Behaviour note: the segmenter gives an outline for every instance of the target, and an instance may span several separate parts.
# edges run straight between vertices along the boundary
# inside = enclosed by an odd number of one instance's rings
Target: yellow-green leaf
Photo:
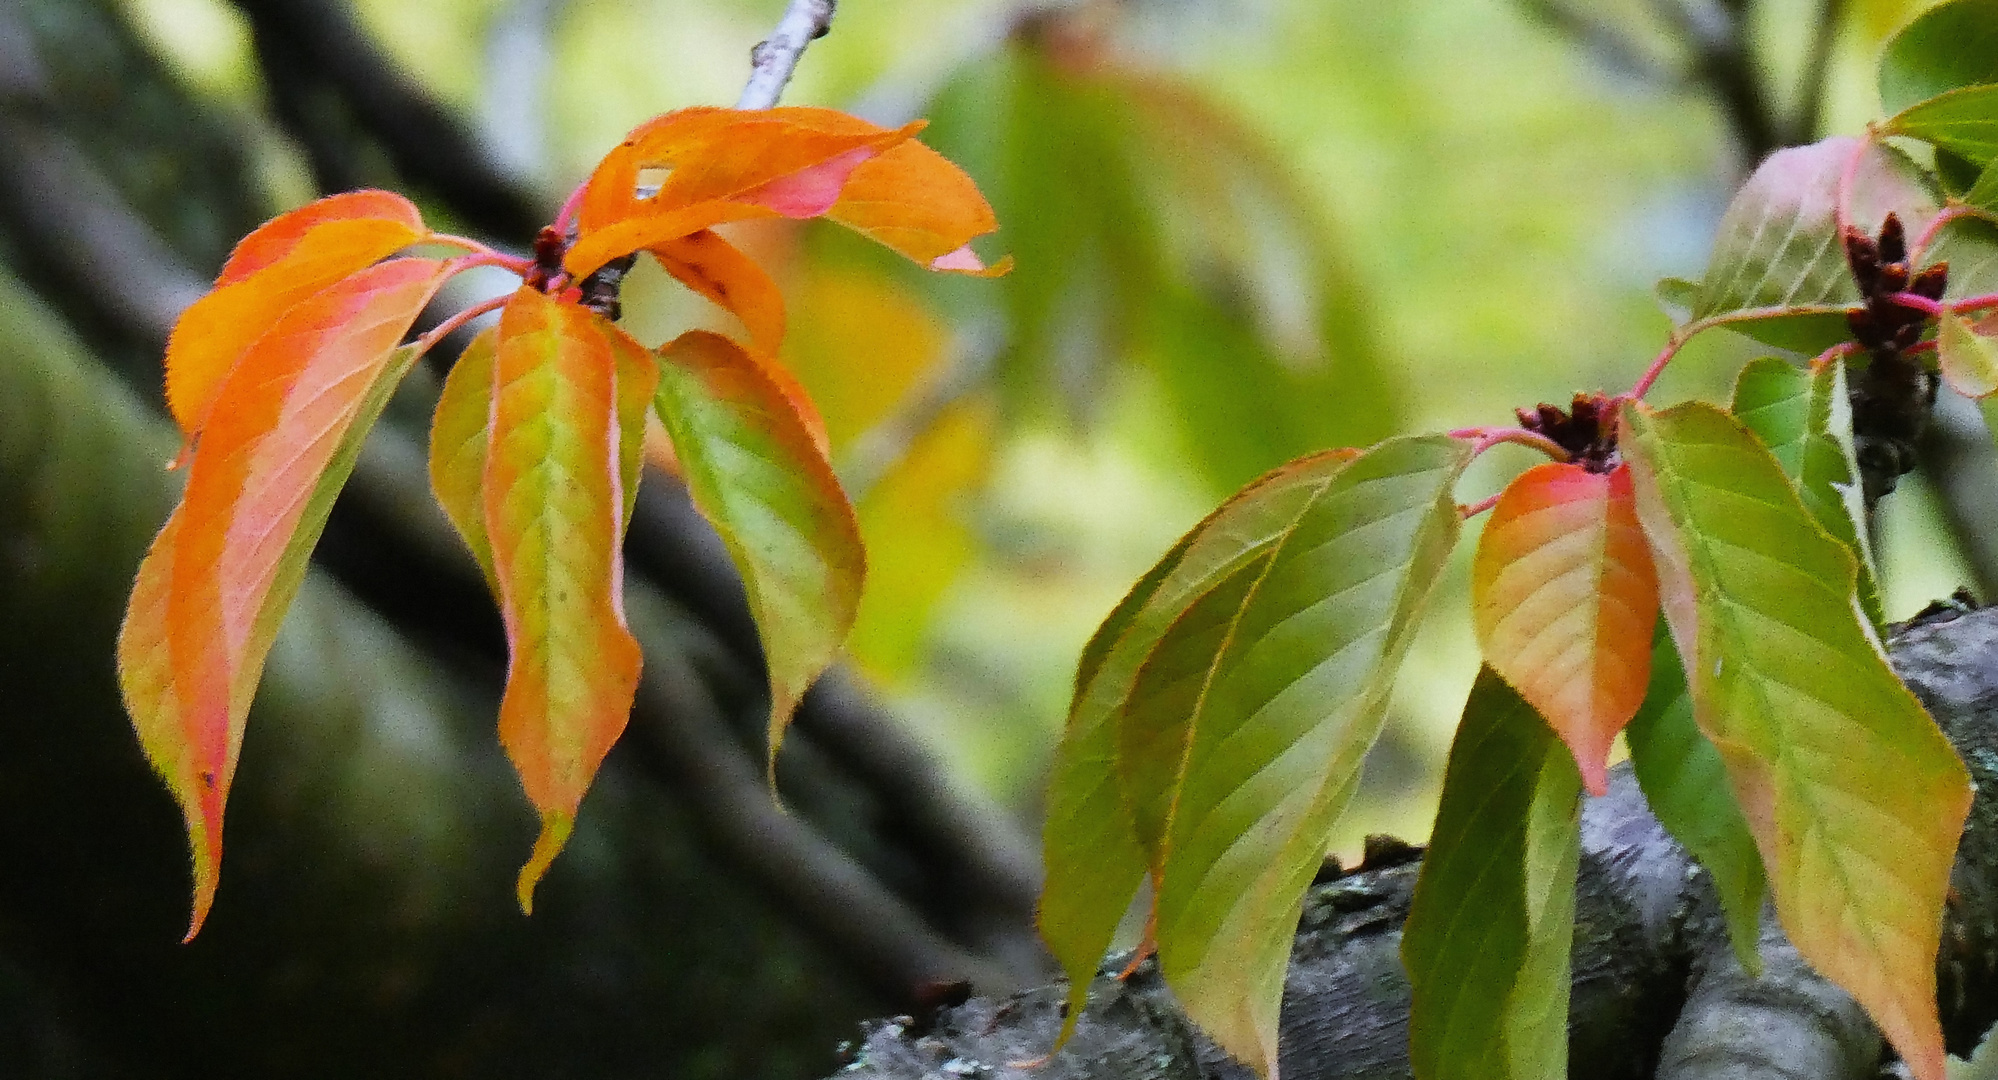
[[[1736,420],[1709,405],[1690,403],[1659,413],[1634,403],[1621,414],[1643,525],[1658,565],[1664,609],[1688,676],[1695,720],[1718,749],[1762,857],[1779,917],[1790,939],[1810,964],[1858,999],[1921,1080],[1943,1080],[1943,1046],[1936,1005],[1935,961],[1951,864],[1971,796],[1968,775],[1935,724],[1888,666],[1858,611],[1854,555],[1819,526],[1765,446]]]
[[[1044,841],[1045,883],[1037,916],[1042,936],[1070,979],[1069,1008],[1061,1039],[1072,1032],[1092,978],[1150,863],[1137,841],[1118,771],[1119,718],[1144,662],[1187,606],[1269,549],[1357,451],[1341,450],[1295,460],[1249,484],[1190,531],[1140,581],[1098,629],[1082,653],[1066,729],[1051,769]]]
[[[741,573],[764,647],[770,687],[769,761],[773,770],[781,738],[799,699],[837,655],[853,623],[865,575],[865,557],[855,517],[817,438],[793,396],[791,379],[726,337],[695,330],[664,346],[655,407],[671,439],[696,506],[716,528]]]
[[[1304,891],[1323,860],[1330,829],[1357,779],[1360,761],[1379,733],[1393,680],[1436,575],[1454,544],[1460,523],[1451,488],[1470,456],[1466,444],[1444,437],[1390,439],[1359,456],[1313,493],[1270,546],[1266,565],[1239,601],[1192,712],[1184,718],[1184,754],[1161,847],[1155,930],[1163,975],[1190,1017],[1220,1045],[1265,1076],[1274,1071],[1283,976]],[[1148,716],[1144,703],[1134,698],[1125,716]],[[1156,652],[1178,648],[1169,629]]]

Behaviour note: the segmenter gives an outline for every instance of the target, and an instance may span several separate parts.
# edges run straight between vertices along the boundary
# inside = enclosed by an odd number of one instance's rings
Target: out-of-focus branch
[[[913,445],[932,428],[951,407],[987,385],[1007,349],[1006,334],[996,326],[980,326],[960,334],[946,359],[931,376],[912,388],[887,416],[861,435],[846,452],[839,466],[840,479],[852,499],[859,501],[910,452]]]
[[[540,201],[502,168],[456,116],[403,73],[356,21],[350,6],[340,0],[234,0],[250,22],[262,55],[278,63],[265,67],[274,95],[294,94],[301,100],[285,120],[318,161],[328,141],[342,136],[314,111],[326,105],[312,100],[314,89],[330,90],[387,155],[396,170],[413,183],[433,192],[476,230],[524,242],[542,223]]]
[[[1987,602],[1998,597],[1998,531],[1991,527],[1998,519],[1998,451],[1971,403],[1954,394],[1940,394],[1937,399],[1919,446],[1919,468],[1933,487],[1948,530],[1973,574],[1977,594]]]
[[[1817,17],[1807,49],[1801,74],[1795,111],[1790,120],[1787,141],[1793,144],[1812,142],[1820,126],[1830,74],[1830,60],[1846,5],[1844,0],[1820,0]]]
[[[829,32],[837,0],[792,0],[770,36],[756,46],[751,53],[752,73],[736,105],[740,109],[765,109],[777,104],[803,53],[810,43]]]
[[[1519,0],[1523,9],[1546,25],[1574,40],[1611,69],[1664,86],[1683,86],[1686,81],[1684,74],[1667,66],[1641,48],[1638,43],[1612,23],[1584,8],[1561,0]]]

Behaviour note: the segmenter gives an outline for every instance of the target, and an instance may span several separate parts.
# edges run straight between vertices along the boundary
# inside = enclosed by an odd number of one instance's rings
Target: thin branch
[[[771,36],[752,49],[752,74],[737,103],[738,109],[766,109],[777,104],[803,53],[810,43],[829,32],[837,0],[792,0]]]

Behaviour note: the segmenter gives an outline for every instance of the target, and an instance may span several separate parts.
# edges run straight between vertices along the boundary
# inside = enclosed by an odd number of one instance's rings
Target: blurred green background
[[[865,519],[873,568],[852,660],[967,781],[1030,819],[1081,644],[1130,583],[1180,534],[1237,485],[1301,452],[1416,430],[1505,422],[1512,407],[1630,383],[1670,328],[1649,290],[1661,275],[1697,276],[1725,199],[1752,162],[1660,3],[1545,4],[1520,0],[1158,0],[1038,5],[967,0],[843,0],[832,34],[811,48],[785,101],[848,108],[882,122],[928,117],[927,140],[966,166],[999,208],[1003,228],[985,254],[1014,253],[1020,269],[1003,282],[932,282],[829,227],[740,229],[742,241],[781,263],[794,327],[785,357],[819,399]],[[783,9],[775,0],[356,0],[365,26],[412,76],[476,123],[503,163],[551,203],[638,121],[676,106],[732,102],[745,73],[746,51]],[[1351,852],[1366,831],[1424,832],[1454,717],[1476,669],[1460,559],[1400,682],[1394,724],[1336,847]],[[1871,76],[1880,41],[1925,4],[1918,0],[1741,4],[1754,67],[1774,110],[1794,109],[1816,26],[1835,13],[1820,130],[1852,130],[1879,113]],[[128,14],[183,79],[238,116],[276,206],[316,194],[298,152],[262,122],[249,30],[225,0],[124,0]],[[1893,618],[1973,578],[1918,479],[1882,521]],[[648,341],[726,318],[643,271],[626,291],[629,322]],[[1765,350],[1715,333],[1675,364],[1657,397],[1722,396],[1741,360]],[[1465,502],[1483,496],[1529,459],[1500,451],[1466,481]]]

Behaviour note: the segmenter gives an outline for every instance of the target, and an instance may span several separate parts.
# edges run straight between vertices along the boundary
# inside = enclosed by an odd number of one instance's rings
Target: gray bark
[[[1570,1022],[1571,1076],[1596,1078],[1655,1077],[1659,1080],[1871,1080],[1886,1065],[1882,1037],[1852,1000],[1804,964],[1765,908],[1759,949],[1765,969],[1759,979],[1745,975],[1733,956],[1709,881],[1650,815],[1626,764],[1613,771],[1609,796],[1591,800],[1584,810]],[[1060,1026],[1065,988],[1059,985],[868,1024],[842,1078],[882,1080],[945,1076],[1031,1076],[1038,1080],[1235,1079],[1248,1075],[1183,1021],[1150,960],[1125,983],[1108,976],[1122,967],[1121,957],[1105,965],[1070,1046],[1037,1071],[1016,1066],[1046,1054]],[[1409,986],[1399,958],[1401,931],[1421,864],[1408,861],[1341,874],[1331,864],[1308,894],[1288,974],[1282,1022],[1280,1074],[1287,1080],[1395,1080],[1411,1076],[1406,1049]],[[1900,630],[1890,642],[1895,666],[1924,702],[1970,767],[1979,791],[1960,847],[1938,963],[1939,998],[1949,1050],[1966,1058],[1998,1014],[1998,607],[1965,613],[1942,608]]]

